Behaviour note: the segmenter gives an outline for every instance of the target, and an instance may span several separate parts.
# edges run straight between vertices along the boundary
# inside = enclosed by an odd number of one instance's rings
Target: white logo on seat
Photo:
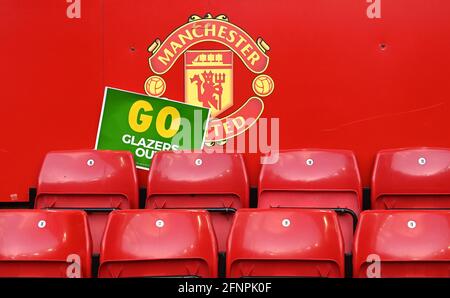
[[[416,222],[412,220],[408,221],[407,225],[410,229],[414,229],[416,226]]]
[[[199,158],[195,160],[195,164],[198,166],[202,165],[202,160]]]
[[[93,159],[89,159],[88,161],[87,159],[87,165],[91,167],[91,165],[92,167],[95,163]]]
[[[310,158],[311,159],[307,159],[306,161],[306,165],[311,166],[314,164],[314,160]]]
[[[425,165],[426,163],[426,159],[424,157],[420,157],[418,160],[418,163],[421,165]]]
[[[44,220],[40,220],[38,223],[38,227],[40,228],[44,228],[46,225],[46,221]]]
[[[288,219],[283,219],[282,222],[282,226],[285,227],[289,227],[290,225],[290,220]]]
[[[164,221],[162,220],[157,220],[155,224],[157,226],[155,227],[162,228],[164,225]]]

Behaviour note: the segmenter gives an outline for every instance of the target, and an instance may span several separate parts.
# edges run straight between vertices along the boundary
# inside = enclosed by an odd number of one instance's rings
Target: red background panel
[[[0,5],[0,55],[2,62],[0,69],[1,102],[0,115],[1,138],[0,145],[0,200],[15,199],[28,200],[28,187],[36,186],[39,169],[46,151],[53,150],[75,148],[92,148],[95,139],[103,92],[102,11],[102,3],[98,1],[82,1],[82,19],[68,19],[66,15],[67,2],[58,0],[35,1],[29,0],[1,0]]]
[[[310,147],[352,149],[357,155],[364,183],[368,187],[375,152],[383,148],[414,146],[450,147],[449,129],[450,75],[450,2],[443,0],[381,0],[381,19],[369,19],[366,14],[368,3],[364,0],[283,0],[211,1],[201,0],[157,1],[81,0],[81,19],[69,19],[66,15],[67,2],[63,0],[34,1],[30,0],[1,0],[0,5],[0,56],[4,60],[0,69],[1,100],[0,123],[2,134],[0,145],[0,200],[15,198],[26,201],[28,187],[35,186],[38,172],[44,155],[48,150],[90,148],[94,145],[104,86],[110,86],[142,93],[145,79],[153,74],[148,65],[148,46],[157,38],[163,40],[176,28],[185,23],[192,14],[203,16],[207,13],[214,15],[225,14],[232,23],[242,28],[254,39],[261,36],[270,46],[270,62],[266,72],[275,80],[275,91],[264,99],[265,109],[262,117],[276,117],[280,119],[280,148],[287,149]],[[234,56],[234,106],[224,113],[231,113],[253,94],[251,83],[255,76]],[[184,62],[181,58],[163,77],[167,83],[166,97],[182,101],[184,97]],[[255,186],[260,166],[258,154],[245,154],[251,181]],[[216,49],[224,46],[209,43],[197,45],[196,49]],[[140,171],[140,179],[143,186],[147,173]]]

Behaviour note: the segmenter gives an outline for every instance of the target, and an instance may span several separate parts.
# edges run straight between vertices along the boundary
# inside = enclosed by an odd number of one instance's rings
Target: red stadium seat
[[[85,212],[79,211],[19,210],[5,210],[0,210],[0,277],[91,277],[91,242],[87,217]]]
[[[345,277],[344,244],[342,235],[336,213],[328,210],[276,209],[241,209],[236,214],[234,223],[232,227],[228,241],[227,260],[227,277],[295,276],[306,277]]]
[[[134,163],[131,153],[123,151],[109,151],[81,150],[79,151],[69,151],[51,152],[46,155],[40,172],[35,203],[35,208],[44,209],[79,209],[84,210],[88,213],[91,232],[93,240],[93,252],[96,256],[99,252],[100,245],[109,212],[116,209],[138,208],[138,186]]]
[[[364,211],[361,215],[357,231],[355,235],[353,262],[355,277],[450,277],[450,211],[439,210],[435,211],[401,210]],[[380,269],[376,269],[376,263],[371,262],[377,260]]]
[[[377,155],[374,168],[372,180],[372,195],[371,199],[372,209],[450,209],[450,149],[426,148],[412,148],[410,149],[402,149],[386,150],[380,151]]]
[[[217,277],[218,255],[217,244],[208,212],[201,210],[128,210],[126,211],[115,211],[110,214],[101,250],[99,277],[172,277],[176,276],[193,277]]]
[[[226,242],[233,219],[234,213],[237,209],[249,207],[249,187],[247,175],[242,155],[236,154],[214,153],[185,153],[165,151],[157,153],[153,159],[148,181],[146,208],[163,209],[178,209],[182,208],[195,209],[204,209],[210,212],[218,242],[220,252],[224,252],[226,248]]]
[[[356,226],[357,218],[362,208],[362,186],[356,159],[352,152],[345,150],[305,149],[300,150],[280,152],[278,162],[274,164],[263,164],[259,180],[259,189],[258,208],[271,208],[278,207],[301,208],[333,209],[338,213],[345,242],[345,253],[351,253],[353,238],[353,233]]]

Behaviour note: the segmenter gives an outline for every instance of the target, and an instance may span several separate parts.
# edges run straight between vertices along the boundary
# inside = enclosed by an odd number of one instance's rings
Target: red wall
[[[162,40],[176,28],[185,23],[192,14],[226,14],[231,22],[246,30],[252,38],[262,37],[270,45],[268,74],[275,80],[275,92],[265,99],[264,117],[280,117],[280,145],[282,149],[312,147],[353,149],[357,155],[364,183],[368,187],[371,168],[375,152],[383,148],[413,146],[435,146],[450,147],[449,129],[450,73],[450,2],[445,0],[382,0],[382,19],[369,19],[366,14],[368,3],[364,0],[287,0],[159,1],[81,0],[81,19],[69,19],[66,15],[66,0],[1,0],[0,5],[0,55],[2,62],[0,69],[1,100],[0,117],[1,136],[0,145],[0,200],[27,200],[28,188],[36,185],[39,168],[45,153],[50,150],[94,148],[104,85],[143,93],[143,83],[152,73],[148,65],[148,47],[156,37]],[[235,110],[252,94],[251,83],[255,75],[249,72],[238,58],[234,60],[234,83]],[[183,101],[183,62],[181,58],[172,69],[162,76],[168,84],[165,96]],[[259,168],[258,154],[246,154],[252,184],[256,184]],[[140,174],[141,183],[145,180],[146,171]]]

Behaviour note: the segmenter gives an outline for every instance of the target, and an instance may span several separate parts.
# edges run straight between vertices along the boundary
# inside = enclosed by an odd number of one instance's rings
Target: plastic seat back
[[[430,148],[411,148],[409,149],[396,149],[380,151],[377,155],[372,178],[372,197],[371,199],[372,209],[450,209],[450,149]]]
[[[28,210],[5,210],[0,210],[0,277],[91,277],[91,256],[92,250],[88,222],[85,212],[81,211]]]
[[[450,277],[450,211],[441,210],[435,211],[403,210],[374,210],[362,212],[355,237],[353,263],[355,277]]]
[[[344,277],[345,273],[344,254],[344,243],[336,213],[332,211],[291,209],[242,209],[237,212],[228,242],[227,259],[227,277],[260,277],[264,276],[331,277]]]
[[[99,277],[217,277],[218,266],[217,262],[217,245],[211,222],[208,213],[202,210],[128,210],[124,211],[115,211],[110,214],[101,250]]]

